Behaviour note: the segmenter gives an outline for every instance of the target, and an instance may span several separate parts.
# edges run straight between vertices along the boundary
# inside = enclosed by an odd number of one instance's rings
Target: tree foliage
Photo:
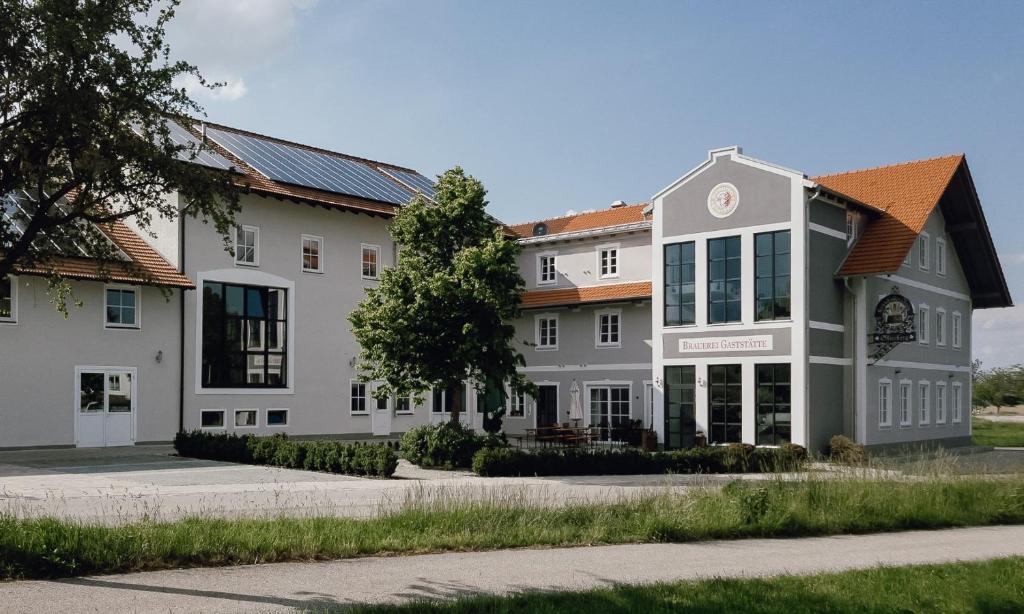
[[[1018,405],[1024,402],[1024,365],[1019,364],[1009,367],[997,368],[986,370],[981,368],[980,361],[976,361],[972,366],[972,404],[976,407],[995,407],[998,411],[1001,407]]]
[[[20,229],[0,215],[0,278],[19,266],[47,266],[64,253],[46,237],[58,234],[70,238],[98,260],[102,273],[116,257],[116,250],[99,229],[108,224],[131,217],[144,232],[158,215],[169,219],[182,214],[204,217],[227,239],[238,203],[231,175],[181,160],[195,157],[197,148],[174,143],[165,121],[172,117],[184,123],[189,117],[202,115],[202,110],[177,83],[189,77],[210,88],[195,66],[172,59],[163,34],[179,0],[0,0],[0,196],[23,190],[38,203],[34,212],[17,220]],[[178,191],[183,211],[164,197],[170,191]]]
[[[400,251],[396,266],[384,270],[379,283],[348,317],[360,346],[359,368],[365,379],[384,382],[375,395],[419,395],[433,388],[446,389],[467,379],[473,380],[479,392],[490,391],[493,399],[495,388],[503,389],[503,383],[509,383],[514,389],[532,391],[533,387],[516,369],[525,364],[522,354],[515,349],[513,320],[519,316],[520,295],[525,287],[517,265],[518,246],[486,212],[485,186],[457,167],[444,173],[437,182],[434,203],[420,196],[400,209],[389,230]],[[504,392],[497,397],[503,407]],[[458,419],[457,411],[453,411],[452,422]]]

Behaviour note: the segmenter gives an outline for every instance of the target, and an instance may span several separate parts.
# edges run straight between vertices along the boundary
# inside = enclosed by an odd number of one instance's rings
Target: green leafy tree
[[[1011,407],[1016,406],[1024,402],[1024,365],[1015,365],[1008,367],[985,370],[981,369],[980,361],[977,361],[977,369],[972,362],[972,405],[979,408],[988,407],[995,407],[998,415],[1002,407]]]
[[[513,320],[519,316],[520,296],[524,288],[517,261],[519,247],[487,213],[484,185],[457,167],[440,175],[433,203],[420,196],[401,208],[390,227],[391,236],[400,247],[397,266],[383,270],[380,282],[348,317],[360,346],[359,368],[365,379],[384,382],[374,396],[412,395],[418,398],[431,388],[448,389],[470,378],[487,403],[491,420],[504,409],[504,383],[509,383],[513,389],[533,392],[534,386],[517,371],[525,362],[521,353],[515,349]],[[458,408],[451,415],[452,422],[458,421]]]
[[[212,88],[191,63],[172,60],[164,35],[165,25],[172,19],[177,0],[0,0],[0,196],[23,191],[36,203],[33,211],[0,217],[0,279],[19,267],[34,266],[53,271],[52,262],[66,254],[47,238],[58,235],[81,246],[98,261],[102,273],[117,259],[117,251],[99,229],[116,221],[132,218],[144,232],[157,216],[197,215],[213,223],[226,242],[238,204],[231,174],[187,162],[202,148],[174,143],[165,120],[172,117],[184,123],[203,111],[177,83],[186,77]],[[58,287],[61,307],[68,288],[55,271],[51,274],[51,288]],[[178,190],[186,207],[181,211],[163,195]]]

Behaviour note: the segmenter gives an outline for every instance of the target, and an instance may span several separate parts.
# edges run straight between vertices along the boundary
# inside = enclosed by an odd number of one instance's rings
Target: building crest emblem
[[[917,337],[915,327],[915,316],[913,306],[907,298],[900,294],[898,287],[893,287],[890,293],[881,299],[876,306],[875,313],[875,331],[871,334],[872,342],[877,346],[874,356],[877,360],[889,352],[900,343],[914,341]]]
[[[717,218],[725,218],[729,216],[736,210],[739,200],[739,196],[737,188],[732,183],[720,183],[711,190],[708,196],[707,203],[708,211]]]

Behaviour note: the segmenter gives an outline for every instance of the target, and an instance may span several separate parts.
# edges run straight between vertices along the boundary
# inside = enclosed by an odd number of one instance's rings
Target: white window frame
[[[916,243],[914,248],[913,246],[907,253],[903,261],[903,266],[908,266],[908,267],[912,265],[912,258],[914,250],[916,247]]]
[[[893,403],[892,392],[893,394],[892,380],[887,378],[879,379],[878,386],[878,422],[879,428],[891,428],[892,424],[892,417]]]
[[[544,251],[536,254],[536,282],[538,286],[557,285],[558,278],[557,265],[557,251]],[[552,258],[551,266],[552,278],[549,280],[545,280],[544,275],[544,258]]]
[[[936,416],[935,421],[936,425],[945,425],[947,421],[947,413],[948,395],[946,394],[947,386],[945,381],[940,381],[935,383],[936,392],[935,396],[936,400],[935,407],[935,412]]]
[[[102,321],[105,329],[118,330],[141,330],[141,290],[137,287],[121,284],[106,284],[103,289],[103,299]],[[107,321],[107,290],[115,290],[123,292],[127,291],[132,292],[135,296],[135,323],[131,324],[125,324],[111,323]]]
[[[233,428],[237,430],[250,430],[259,428],[260,411],[256,408],[235,408],[233,411]],[[238,415],[243,412],[252,412],[255,416],[255,423],[252,425],[238,425]]]
[[[951,422],[954,423],[961,423],[963,414],[962,409],[962,383],[955,381],[951,383],[950,390]]]
[[[930,332],[931,324],[930,315],[931,313],[929,305],[923,303],[918,306],[918,340],[920,344],[926,345],[930,343]]]
[[[370,401],[371,397],[368,395],[369,389],[369,384],[356,379],[350,379],[349,386],[349,405],[350,415],[370,415]],[[362,399],[364,410],[354,410],[356,399]],[[353,386],[362,386],[362,392],[361,396],[356,396],[353,392]]]
[[[596,250],[598,279],[613,279],[621,277],[619,272],[621,252],[619,243],[610,243],[597,246]],[[614,254],[614,270],[607,273],[604,272],[604,257],[605,253]],[[608,260],[612,260],[611,255]]]
[[[415,399],[414,395],[411,394],[403,397],[395,396],[394,399],[394,410],[395,415],[414,415],[416,407]],[[409,403],[409,410],[400,410],[399,400],[407,399]]]
[[[282,428],[290,426],[290,408],[267,408],[266,410],[265,423],[267,428]],[[283,412],[285,419],[283,423],[279,424],[270,424],[269,417],[270,412]]]
[[[595,348],[617,348],[621,347],[622,333],[622,309],[605,309],[595,311]],[[616,331],[616,341],[601,342],[601,319],[606,316],[610,317],[614,316],[617,322]]]
[[[930,257],[931,253],[930,248],[930,236],[927,232],[923,232],[919,235],[916,247],[918,251],[919,267],[921,270],[926,271],[930,270]]]
[[[236,228],[234,235],[234,262],[236,266],[249,267],[258,267],[260,259],[260,229],[258,226],[239,224]],[[251,262],[238,259],[240,255],[239,246],[239,229],[245,232],[253,232],[253,261]]]
[[[958,349],[962,348],[963,326],[962,314],[958,311],[952,312],[951,327],[952,347]]]
[[[936,327],[935,344],[939,347],[945,347],[947,344],[946,332],[947,334],[947,313],[945,309],[940,307],[941,308],[936,308]]]
[[[9,275],[8,278],[10,282],[11,294],[11,315],[8,317],[0,317],[0,324],[15,325],[18,321],[18,280],[17,276]],[[105,310],[104,312],[104,320],[105,318]]]
[[[379,280],[381,265],[381,246],[373,244],[360,244],[360,257],[359,261],[360,273],[361,278],[365,280]],[[367,250],[375,252],[376,261],[374,275],[370,276],[364,274],[364,257]]]
[[[848,247],[854,243],[856,238],[856,221],[855,214],[851,211],[847,209],[846,216],[846,225],[845,229],[846,235],[846,243]]]
[[[931,394],[931,382],[927,380],[919,380],[918,385],[918,422],[919,426],[926,426],[930,424],[931,420],[930,398]]]
[[[516,391],[509,389],[506,405],[507,409],[506,416],[511,419],[525,419],[527,416],[527,407],[528,401],[526,393],[523,391]],[[514,407],[518,405],[521,407],[522,412],[519,416],[513,414]]]
[[[936,239],[936,273],[940,276],[945,276],[947,267],[946,262],[947,258],[946,247],[946,240],[940,237]]]
[[[560,333],[560,323],[558,313],[548,313],[546,314],[538,314],[535,318],[535,349],[539,351],[554,351],[558,350]],[[553,320],[555,324],[554,344],[542,345],[541,324],[545,320]],[[551,335],[549,334],[549,340]]]
[[[320,274],[324,273],[324,239],[322,236],[307,234],[302,234],[300,238],[300,267],[302,272]],[[305,244],[307,241],[316,242],[318,246],[318,260],[319,266],[316,268],[307,268],[305,264]]]
[[[211,408],[209,409],[200,409],[200,417],[199,424],[200,430],[209,431],[222,431],[226,430],[227,423],[226,420],[226,409],[222,409]],[[208,413],[219,413],[221,416],[221,426],[203,426],[203,415]]]
[[[913,382],[909,379],[902,379],[899,383],[899,423],[900,427],[909,427],[913,425]]]

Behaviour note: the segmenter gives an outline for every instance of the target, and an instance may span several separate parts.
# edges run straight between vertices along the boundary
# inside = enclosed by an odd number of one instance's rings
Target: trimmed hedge
[[[369,444],[326,440],[306,441],[289,439],[283,434],[270,437],[258,437],[251,435],[217,434],[198,431],[178,433],[175,437],[174,446],[180,456],[248,464],[265,465],[351,475],[385,477],[392,477],[397,467],[397,456],[391,446],[377,443]]]
[[[401,438],[401,454],[410,462],[419,466],[449,469],[470,467],[475,453],[490,444],[488,438],[477,434],[460,423],[445,422],[440,424],[415,426],[409,429]]]
[[[749,473],[799,470],[806,459],[806,450],[800,446],[789,444],[775,448],[759,448],[746,444],[733,444],[722,447],[706,447],[664,452],[650,452],[632,448],[610,449],[590,448],[544,449],[529,451],[511,448],[483,448],[473,456],[472,470],[480,476],[523,476],[604,475],[682,473]]]

